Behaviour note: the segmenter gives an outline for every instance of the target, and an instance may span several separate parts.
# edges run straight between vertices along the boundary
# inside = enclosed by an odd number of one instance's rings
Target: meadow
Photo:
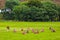
[[[18,22],[12,21],[0,21],[0,40],[60,40],[60,22],[20,22],[16,21]],[[35,34],[31,32],[30,32],[27,34],[23,35],[20,31],[14,32],[13,31],[14,27],[15,28],[18,30],[21,28],[29,28],[30,27],[36,29],[36,28],[40,30],[43,26],[44,30],[44,32],[40,32],[39,34]],[[56,32],[51,32],[49,29],[50,26],[56,30]],[[11,30],[12,31],[8,31],[7,33],[6,28],[8,26],[10,26]]]

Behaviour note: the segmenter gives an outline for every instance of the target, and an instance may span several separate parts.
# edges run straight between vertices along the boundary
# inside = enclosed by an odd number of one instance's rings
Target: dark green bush
[[[16,6],[13,7],[13,11],[11,12],[14,12],[10,14],[8,13],[4,13],[4,19],[10,19],[8,20],[12,19],[11,20],[15,19],[13,20],[24,21],[56,21],[60,20],[60,10],[59,12],[60,8],[59,5],[54,4],[56,3],[50,2],[43,2],[42,0],[42,2],[38,0],[33,0],[29,1],[25,3],[21,4],[23,3],[21,1],[20,5]]]

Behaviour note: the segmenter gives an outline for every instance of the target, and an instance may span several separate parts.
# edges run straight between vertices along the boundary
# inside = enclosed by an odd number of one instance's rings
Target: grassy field
[[[12,21],[14,22],[10,21],[2,21],[4,22],[0,21],[0,40],[60,40],[60,22],[16,22]],[[29,28],[27,27],[42,29],[40,28],[44,27],[44,32],[40,32],[39,34],[35,34],[31,33],[31,32],[25,35],[21,34],[21,33],[22,32],[18,31],[15,33],[12,31],[7,32],[6,30],[6,26],[10,26],[12,30],[12,28],[14,28],[18,29],[23,28]],[[51,26],[57,31],[55,32],[51,32],[49,29],[50,25]]]

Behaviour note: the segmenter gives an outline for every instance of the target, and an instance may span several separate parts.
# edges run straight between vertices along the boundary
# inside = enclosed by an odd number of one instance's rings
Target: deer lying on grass
[[[15,30],[14,28],[13,32],[17,32],[16,28]]]
[[[24,31],[23,27],[21,30],[22,31]]]
[[[39,33],[38,29],[32,29],[32,33],[37,34]]]
[[[44,28],[43,29],[42,27],[41,32],[44,32]]]
[[[48,28],[53,32],[56,32],[56,30],[51,27]]]

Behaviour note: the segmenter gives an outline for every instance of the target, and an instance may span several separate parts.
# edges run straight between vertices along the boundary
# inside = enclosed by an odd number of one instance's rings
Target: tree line
[[[10,11],[6,11],[2,13],[3,17],[1,17],[5,20],[10,20],[23,21],[60,21],[60,6],[55,3],[51,1],[44,1],[36,0],[32,0],[21,2],[18,0],[16,1],[6,1],[6,7],[4,8],[8,8],[12,10]]]

